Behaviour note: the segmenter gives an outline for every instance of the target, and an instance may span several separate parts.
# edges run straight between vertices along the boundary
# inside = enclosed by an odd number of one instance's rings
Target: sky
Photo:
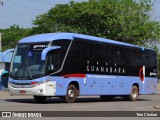
[[[69,3],[71,0],[4,0],[0,0],[0,29],[8,28],[10,26],[14,24],[19,25],[19,26],[24,28],[28,28],[32,27],[32,20],[35,20],[36,16],[40,15],[41,14],[45,13],[57,4],[62,4]],[[153,0],[151,1],[155,4],[154,5],[153,9],[151,13],[152,19],[159,21],[160,21],[160,0]],[[82,0],[73,0],[71,1],[80,2],[82,1]],[[1,2],[3,2],[3,6],[2,7]],[[89,0],[84,0],[83,1],[87,1]]]
[[[21,26],[19,27],[27,28],[32,27],[32,20],[35,20],[36,16],[40,15],[41,14],[45,13],[57,4],[62,4],[69,3],[71,0],[0,0],[0,29],[8,28],[10,26],[14,24]],[[82,0],[73,0],[73,1],[77,2],[81,2]],[[3,7],[1,3],[1,2],[3,2]],[[83,0],[83,1],[87,1],[88,0]]]

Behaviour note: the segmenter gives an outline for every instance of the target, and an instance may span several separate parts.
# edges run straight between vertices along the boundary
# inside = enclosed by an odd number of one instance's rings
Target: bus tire
[[[102,101],[110,101],[116,96],[110,95],[101,95],[100,97]]]
[[[44,103],[47,97],[43,96],[33,96],[36,102],[40,103]]]
[[[131,89],[131,92],[129,96],[128,95],[128,100],[131,101],[137,101],[139,93],[138,87],[134,85],[133,85]]]
[[[64,96],[64,101],[67,103],[74,103],[76,99],[77,94],[77,90],[75,86],[76,85],[71,85],[73,84],[69,85],[67,89],[66,96]]]

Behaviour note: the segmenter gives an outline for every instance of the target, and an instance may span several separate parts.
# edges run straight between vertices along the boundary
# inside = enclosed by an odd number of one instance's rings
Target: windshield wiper
[[[29,68],[28,61],[28,59],[24,61],[22,65],[23,67],[16,71],[15,76],[16,77],[23,69],[23,77],[25,75],[25,71],[27,71],[28,75],[29,75],[30,79],[33,79],[31,72]]]

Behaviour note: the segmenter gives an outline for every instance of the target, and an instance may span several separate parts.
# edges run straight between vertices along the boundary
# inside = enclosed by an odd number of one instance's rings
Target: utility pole
[[[0,33],[0,51],[2,51],[2,33]]]
[[[2,33],[0,31],[0,51],[2,51]],[[0,2],[0,3],[3,7],[3,2],[1,1]]]
[[[1,40],[2,42],[1,38],[2,39],[1,35],[3,34],[1,32],[0,35],[0,52],[2,49],[2,43]],[[3,2],[1,1],[0,2],[0,3],[3,7]]]
[[[0,3],[3,7],[3,2],[1,1],[0,2]]]
[[[2,62],[0,62],[0,77],[1,75],[3,71],[2,71],[4,68],[4,63]],[[0,33],[0,53],[2,49],[1,50],[2,45],[1,47],[2,44],[1,42],[2,38],[1,40],[2,36],[1,37],[2,33]],[[1,83],[1,78],[0,81]]]

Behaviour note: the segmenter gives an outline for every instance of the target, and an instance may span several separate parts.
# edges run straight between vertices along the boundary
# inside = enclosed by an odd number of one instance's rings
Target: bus
[[[38,102],[45,102],[46,98],[55,97],[63,98],[64,101],[68,103],[72,103],[76,101],[76,97],[81,96],[99,96],[104,101],[111,100],[115,97],[119,96],[131,101],[137,101],[139,95],[146,94],[155,94],[157,89],[157,83],[158,81],[157,76],[158,72],[157,67],[157,61],[156,52],[149,48],[140,47],[135,45],[130,44],[108,39],[86,35],[73,33],[48,33],[44,34],[40,34],[24,38],[18,41],[15,49],[9,52],[14,51],[13,54],[10,68],[10,72],[8,86],[10,95],[33,95],[33,98]]]

